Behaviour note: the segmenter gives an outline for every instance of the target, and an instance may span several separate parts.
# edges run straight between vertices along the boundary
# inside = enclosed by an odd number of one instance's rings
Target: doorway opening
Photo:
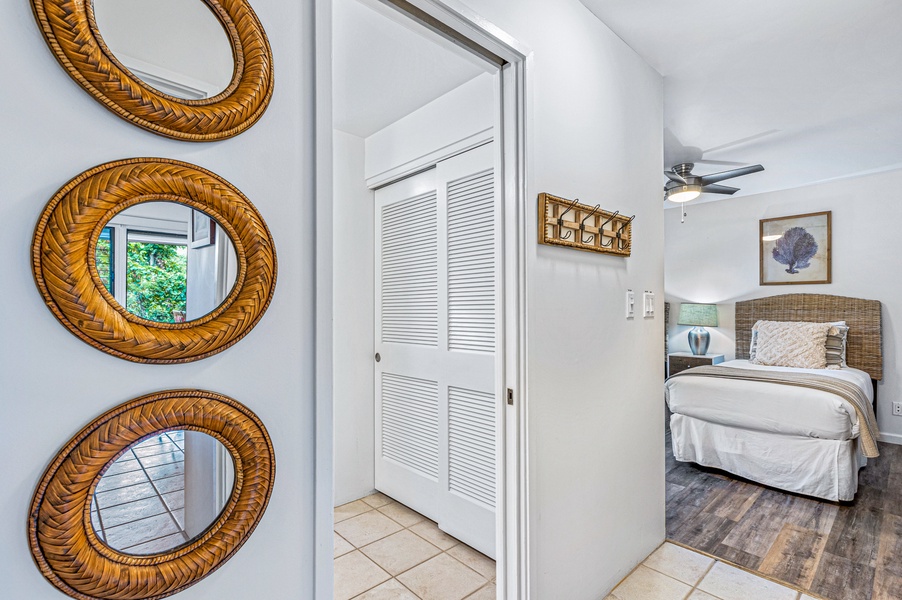
[[[445,597],[468,598],[520,597],[525,528],[518,498],[523,481],[521,455],[522,400],[520,273],[522,218],[522,55],[509,50],[516,63],[490,60],[498,54],[468,50],[442,19],[442,4],[333,0],[332,5],[332,304],[332,379],[334,454],[334,598],[348,599],[390,593],[406,598],[431,598],[439,588]]]

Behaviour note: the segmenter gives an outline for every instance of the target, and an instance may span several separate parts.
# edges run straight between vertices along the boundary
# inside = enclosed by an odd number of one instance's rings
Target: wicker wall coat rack
[[[636,215],[630,216],[621,215],[619,211],[611,212],[600,209],[600,205],[591,206],[581,203],[577,200],[569,200],[544,193],[538,195],[538,235],[540,244],[569,247],[580,250],[611,254],[628,257],[631,253],[631,227]]]

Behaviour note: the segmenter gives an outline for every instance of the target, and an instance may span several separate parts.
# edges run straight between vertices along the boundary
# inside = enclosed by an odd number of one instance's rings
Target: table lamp
[[[690,349],[694,355],[706,355],[710,340],[710,335],[704,327],[714,327],[718,326],[716,305],[710,304],[699,304],[681,303],[680,308],[678,325],[689,325],[696,326],[688,334]]]

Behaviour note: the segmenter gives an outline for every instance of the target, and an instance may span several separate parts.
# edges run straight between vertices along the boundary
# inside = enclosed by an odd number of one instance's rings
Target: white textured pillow
[[[826,358],[827,369],[834,368],[847,367],[846,360],[846,352],[847,336],[849,328],[844,321],[829,322],[829,324],[837,327],[839,335],[841,339],[841,358],[837,361],[835,357],[835,351],[830,347],[833,345],[830,336],[837,334],[831,330],[828,332]],[[758,320],[752,327],[749,357],[749,362],[755,363],[757,348],[757,340],[758,324],[771,321]]]
[[[757,349],[753,363],[761,365],[816,369],[826,369],[826,335],[833,325],[827,323],[758,321],[756,325],[757,335]]]

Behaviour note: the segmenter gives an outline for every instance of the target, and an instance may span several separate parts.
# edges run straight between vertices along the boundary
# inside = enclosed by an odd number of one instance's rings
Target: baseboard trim
[[[879,436],[880,441],[893,444],[902,445],[902,435],[898,434],[889,433],[881,432]]]

